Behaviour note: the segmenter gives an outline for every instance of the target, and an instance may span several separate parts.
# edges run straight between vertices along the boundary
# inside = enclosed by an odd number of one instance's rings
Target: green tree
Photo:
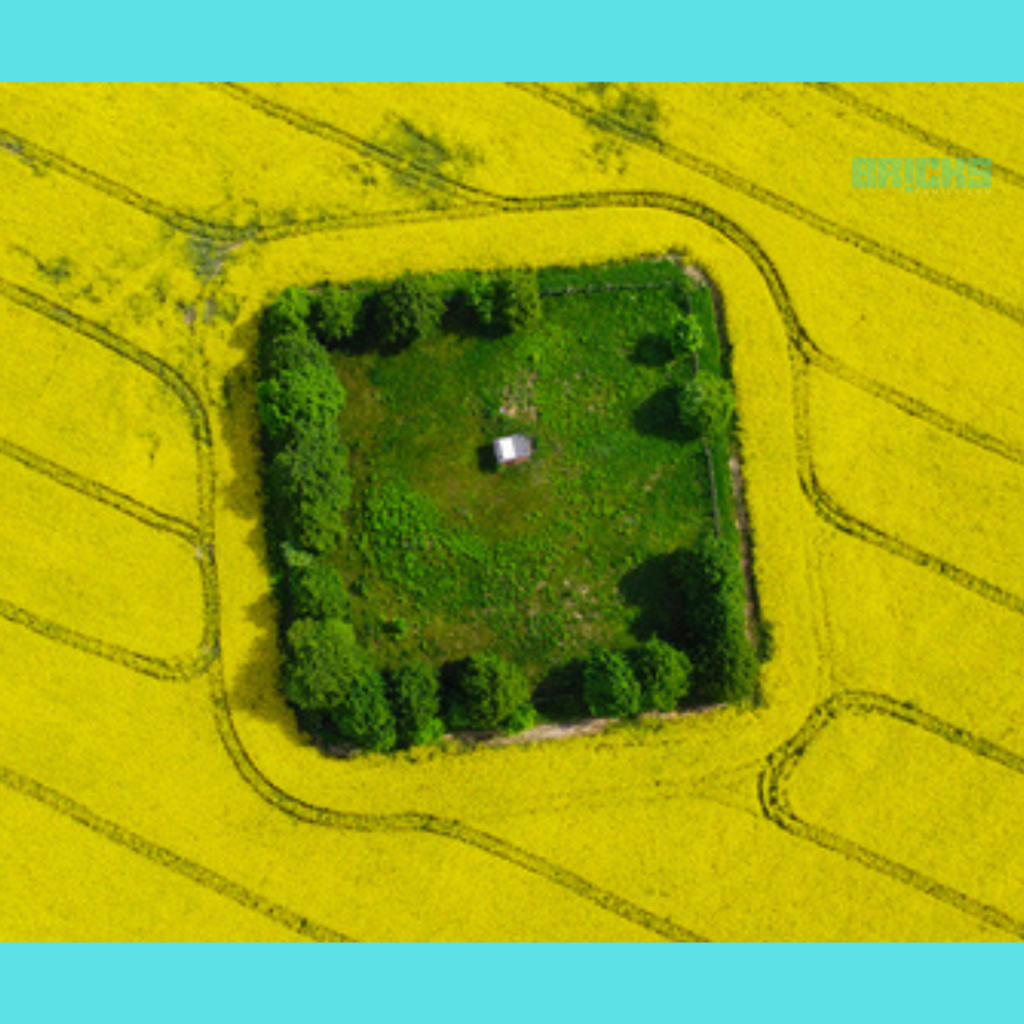
[[[591,713],[600,717],[626,717],[636,715],[641,708],[641,692],[638,680],[624,655],[604,649],[597,649],[587,659],[583,672],[584,699]]]
[[[312,558],[307,562],[291,566],[287,570],[286,583],[288,608],[293,619],[327,619],[348,620],[349,611],[348,597],[342,578],[334,564],[325,558]]]
[[[689,692],[691,665],[686,654],[655,636],[632,652],[632,667],[641,688],[641,709],[668,712],[675,710],[681,700]]]
[[[280,448],[297,441],[300,433],[316,432],[319,437],[328,437],[327,428],[333,427],[336,436],[336,424],[347,397],[343,386],[330,368],[324,369],[311,363],[283,371],[258,385],[257,394],[259,415],[272,448]]]
[[[698,634],[707,632],[706,624],[717,624],[725,607],[743,607],[745,596],[739,553],[735,545],[711,532],[706,532],[689,548],[682,549],[676,554],[674,569],[683,601],[684,623]]]
[[[704,344],[705,337],[703,327],[698,317],[692,313],[684,316],[680,315],[674,320],[671,330],[670,341],[673,354],[678,359],[692,360],[693,355],[697,353]]]
[[[310,294],[303,289],[295,287],[288,287],[270,305],[264,308],[260,323],[260,339],[275,337],[285,333],[306,333],[310,311]]]
[[[389,675],[388,694],[395,721],[398,744],[404,747],[423,745],[434,742],[443,735],[444,727],[439,717],[440,709],[440,684],[437,670],[424,660],[415,660],[402,665]]]
[[[724,539],[708,534],[700,539],[692,548],[681,551],[676,557],[675,570],[682,600],[682,620],[680,624],[693,657],[695,682],[709,698],[733,702],[752,699],[756,692],[758,662],[746,629],[746,595],[738,551]]]
[[[400,348],[417,342],[435,331],[438,327],[445,308],[444,298],[439,289],[430,280],[407,273],[382,287],[378,293],[375,323],[379,342],[386,348]]]
[[[279,334],[262,336],[259,342],[259,363],[261,380],[267,381],[284,371],[294,370],[302,367],[312,367],[321,372],[332,372],[329,356],[320,344],[303,330],[293,329]]]
[[[746,636],[744,623],[742,617],[734,617],[730,620],[728,630],[722,641],[711,653],[704,668],[705,675],[708,680],[707,690],[711,696],[728,703],[745,703],[755,700],[760,666],[754,649]]]
[[[358,328],[363,298],[353,291],[341,288],[334,284],[329,284],[313,297],[310,319],[311,326],[317,338],[322,344],[334,348],[340,347],[351,341]]]
[[[454,726],[482,729],[500,728],[529,698],[528,682],[518,667],[492,654],[475,655],[467,661],[457,678],[451,721]]]
[[[477,274],[472,277],[461,293],[460,300],[465,311],[470,319],[470,326],[483,333],[488,333],[493,326],[494,318],[494,294],[493,281],[489,275]]]
[[[537,275],[534,271],[514,270],[497,275],[493,283],[493,322],[498,331],[505,333],[532,329],[540,322],[542,311]]]
[[[698,370],[696,374],[680,388],[678,399],[680,418],[684,428],[698,435],[709,437],[724,433],[728,428],[735,409],[735,400],[732,388],[727,381],[710,371]]]
[[[395,744],[394,720],[385,696],[383,679],[372,667],[366,654],[357,646],[351,626],[336,619],[297,619],[287,631],[282,672],[282,690],[287,699],[303,710],[328,713],[343,738],[362,748],[377,751],[392,750]]]
[[[268,488],[268,505],[281,539],[305,550],[323,554],[337,550],[344,536],[343,511],[350,504],[352,482],[347,470],[345,454],[340,443],[291,445],[277,454],[271,462],[267,476]]]
[[[337,619],[320,620],[302,618],[295,621],[287,630],[282,668],[282,691],[288,700],[303,710],[320,711],[329,710],[340,702],[344,683],[360,656],[351,626]]]
[[[351,671],[343,678],[342,692],[338,703],[330,709],[331,718],[342,737],[363,749],[379,752],[387,752],[393,750],[396,744],[395,721],[386,697],[385,684],[381,675],[373,669],[365,655],[352,661]]]

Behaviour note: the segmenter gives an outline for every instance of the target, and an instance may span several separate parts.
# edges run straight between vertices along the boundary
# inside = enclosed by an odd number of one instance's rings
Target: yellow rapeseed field
[[[1015,511],[1024,492],[1024,287],[1019,276],[1022,146],[1019,87],[789,86],[253,85],[0,86],[0,380],[0,452],[7,486],[0,492],[0,807],[5,939],[469,940],[1003,940],[1024,937],[1018,807],[1024,782],[1024,587]],[[731,349],[759,599],[777,639],[758,710],[715,709],[560,742],[331,760],[311,747],[276,691],[277,639],[259,511],[253,353],[259,310],[282,287],[419,271],[586,262],[676,251],[714,280]],[[852,157],[957,155],[968,150],[995,161],[990,193],[938,195],[852,188]]]

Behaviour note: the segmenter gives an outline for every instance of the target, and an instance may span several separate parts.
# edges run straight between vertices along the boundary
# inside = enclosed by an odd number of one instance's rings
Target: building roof
[[[494,445],[495,455],[499,464],[526,459],[532,454],[532,445],[529,439],[523,434],[516,434],[495,440]]]

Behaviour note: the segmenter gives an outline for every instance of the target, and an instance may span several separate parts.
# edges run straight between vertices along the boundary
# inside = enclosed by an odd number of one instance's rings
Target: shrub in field
[[[282,538],[305,550],[326,554],[337,549],[344,535],[341,513],[350,503],[352,482],[347,470],[345,455],[338,441],[334,444],[306,444],[287,447],[275,456],[268,470],[268,507]]]
[[[631,663],[641,691],[641,709],[668,712],[674,710],[689,690],[691,669],[689,658],[683,653],[657,637],[653,637],[632,652]]]
[[[345,404],[346,396],[345,390],[329,366],[325,369],[311,362],[281,372],[260,383],[257,392],[259,415],[272,449],[279,449],[296,442],[300,433],[314,443],[311,434],[329,439],[331,427],[337,437],[336,422]]]
[[[437,670],[423,660],[408,662],[389,674],[388,696],[394,717],[398,745],[405,747],[428,744],[436,741],[443,733],[444,727],[439,717],[440,707],[440,686]]]
[[[288,700],[303,710],[322,711],[332,708],[340,701],[345,678],[353,672],[353,667],[363,656],[356,646],[352,627],[338,619],[325,620],[301,618],[293,622],[285,636],[282,671],[282,690]]]
[[[343,677],[340,700],[330,709],[331,719],[342,737],[360,748],[378,752],[392,751],[396,744],[395,720],[387,700],[384,679],[372,666],[364,653],[356,648],[357,656],[346,664],[347,674]]]
[[[703,328],[699,318],[693,313],[678,317],[674,322],[671,329],[670,341],[673,354],[676,358],[690,360],[700,349],[705,341]]]
[[[381,288],[377,295],[375,322],[378,340],[384,348],[400,348],[414,343],[434,332],[438,327],[445,308],[444,298],[439,289],[427,279],[406,274]]]
[[[524,731],[533,727],[537,723],[538,717],[536,709],[530,702],[526,702],[516,709],[502,727],[502,731],[510,735]]]
[[[311,302],[309,293],[297,287],[290,287],[285,289],[277,299],[264,309],[260,323],[260,338],[273,337],[292,332],[305,333],[311,309]]]
[[[694,656],[695,680],[709,697],[725,701],[742,701],[752,698],[755,692],[758,670],[757,658],[746,631],[745,593],[738,554],[731,544],[713,535],[706,535],[692,548],[678,554],[675,568],[683,603],[683,628]]]
[[[286,581],[288,610],[293,619],[330,619],[347,620],[349,613],[349,601],[342,578],[334,565],[325,558],[316,558],[288,568]]]
[[[707,437],[726,432],[735,409],[735,399],[732,388],[726,380],[709,371],[699,370],[692,379],[683,384],[680,389],[678,399],[680,418],[684,428],[698,435]]]
[[[493,654],[482,654],[468,659],[457,678],[450,723],[454,727],[489,729],[501,727],[528,700],[529,692],[526,678],[518,667]]]
[[[584,699],[591,713],[600,717],[624,717],[636,715],[641,708],[641,690],[638,680],[625,656],[616,652],[598,649],[588,657],[583,673],[583,683]]]
[[[313,297],[311,305],[310,324],[315,335],[322,344],[332,348],[342,347],[351,341],[359,326],[359,320],[362,308],[362,297],[355,293],[332,284],[327,286]]]
[[[261,336],[259,348],[260,374],[262,380],[267,381],[285,371],[291,371],[303,367],[312,367],[322,372],[331,372],[329,357],[321,345],[304,330],[292,328],[280,334]]]
[[[493,282],[492,299],[492,320],[495,327],[500,333],[509,333],[522,330],[527,330],[537,325],[541,317],[541,303],[536,273],[532,271],[510,271],[498,275]]]

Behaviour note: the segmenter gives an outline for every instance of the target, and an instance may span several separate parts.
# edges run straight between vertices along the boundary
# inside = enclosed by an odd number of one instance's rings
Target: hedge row
[[[315,297],[291,287],[266,309],[260,323],[257,401],[262,433],[266,518],[281,614],[282,650],[281,687],[288,701],[306,713],[328,717],[342,740],[370,750],[391,750],[397,742],[395,717],[387,699],[384,680],[358,645],[348,618],[348,595],[332,559],[344,540],[344,514],[351,500],[352,483],[337,421],[347,398],[323,346],[310,331],[351,332],[355,317],[339,305],[332,305],[336,292]]]
[[[675,572],[682,599],[683,615],[682,628],[687,648],[693,655],[695,685],[710,699],[731,702],[747,702],[755,698],[759,664],[755,649],[747,634],[746,595],[740,560],[735,544],[709,533],[701,538],[693,547],[679,552],[676,557]]]
[[[345,289],[331,283],[306,298],[307,312],[299,318],[326,348],[363,352],[374,348],[396,351],[418,342],[436,332],[445,317],[462,320],[467,328],[480,335],[500,335],[534,327],[542,315],[537,273],[527,270],[511,270],[487,274],[452,273],[440,275],[413,275],[409,272],[381,286],[365,283]],[[272,313],[268,310],[270,330],[287,334],[296,322],[295,310]],[[291,305],[296,301],[297,289],[287,289],[275,306],[291,293]]]
[[[598,648],[588,658],[583,670],[583,697],[591,714],[601,717],[631,717],[645,711],[669,712],[675,710],[690,691],[691,665],[686,654],[654,636],[644,643],[624,653]]]

